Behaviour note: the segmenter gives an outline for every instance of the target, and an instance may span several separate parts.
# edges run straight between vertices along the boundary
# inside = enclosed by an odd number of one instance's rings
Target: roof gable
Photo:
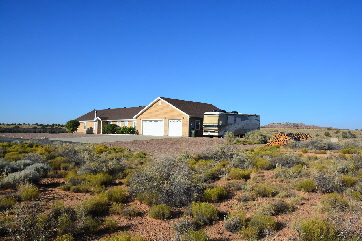
[[[81,121],[92,121],[97,117],[101,119],[102,120],[112,120],[129,119],[133,119],[133,116],[137,114],[138,112],[144,108],[144,105],[139,107],[122,108],[108,109],[100,110],[95,110],[91,111],[84,115],[76,119],[76,120]],[[95,116],[95,111],[96,111],[96,115]]]
[[[209,112],[215,110],[220,110],[219,108],[211,104],[204,103],[198,102],[188,101],[163,97],[158,97],[152,102],[138,113],[138,114],[133,117],[136,118],[148,109],[155,103],[159,100],[162,100],[166,102],[173,107],[177,109],[187,115],[192,116],[198,116],[202,117],[203,116],[205,112]]]

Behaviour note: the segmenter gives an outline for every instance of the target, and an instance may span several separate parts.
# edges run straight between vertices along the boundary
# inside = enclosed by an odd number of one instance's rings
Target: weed
[[[12,208],[16,203],[18,201],[13,197],[0,197],[0,211],[1,211]]]
[[[297,191],[309,192],[313,192],[316,188],[316,185],[314,181],[313,180],[305,179],[307,180],[302,180],[297,183],[295,187]]]
[[[239,180],[243,179],[246,180],[250,179],[250,176],[252,172],[252,170],[248,169],[249,170],[245,170],[238,168],[232,168],[229,172],[228,176],[230,179]]]
[[[294,210],[294,207],[290,204],[289,204],[282,200],[277,200],[270,203],[269,203],[262,207],[261,213],[264,215],[275,216],[276,216],[280,214],[289,212]]]
[[[86,213],[96,216],[102,215],[106,213],[108,210],[108,197],[106,194],[102,193],[85,200],[82,204]]]
[[[212,223],[212,222],[217,220],[218,218],[219,211],[212,205],[208,203],[198,202],[193,202],[191,205],[191,209],[192,215],[194,219],[195,223],[199,224],[200,225],[207,225]]]
[[[331,241],[338,240],[337,233],[337,231],[333,225],[326,221],[322,219],[318,219],[314,218],[304,221],[302,221],[297,229],[298,234],[301,241]]]
[[[225,188],[223,187],[213,187],[215,188],[206,189],[204,192],[203,196],[205,201],[208,202],[217,202],[223,199],[227,196],[227,192]]]
[[[170,207],[164,204],[159,204],[161,205],[152,206],[149,211],[149,216],[155,219],[158,219],[163,220],[169,218],[171,214],[171,210]]]
[[[125,189],[122,187],[113,187],[107,191],[108,199],[113,202],[120,203],[124,203],[126,201],[127,197]]]
[[[334,211],[341,212],[347,210],[348,206],[349,206],[347,200],[345,200],[343,196],[336,193],[330,193],[323,197],[320,202],[319,208],[321,212],[330,212]]]
[[[132,218],[138,216],[140,212],[139,211],[138,207],[134,205],[131,205],[126,207],[122,210],[121,215],[124,217],[128,218]]]
[[[25,201],[35,200],[39,198],[40,194],[40,192],[38,188],[33,185],[29,184],[20,184],[18,188],[18,192],[22,200]]]

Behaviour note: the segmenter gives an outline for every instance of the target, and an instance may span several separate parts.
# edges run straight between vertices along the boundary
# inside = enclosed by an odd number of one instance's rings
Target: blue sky
[[[221,109],[261,115],[261,124],[285,122],[303,123],[335,128],[362,129],[362,1],[333,1],[262,0],[216,1],[182,1],[158,0],[138,1],[46,0],[42,1],[0,0],[0,123],[58,123],[63,124],[92,110],[147,105],[159,96],[214,104]]]

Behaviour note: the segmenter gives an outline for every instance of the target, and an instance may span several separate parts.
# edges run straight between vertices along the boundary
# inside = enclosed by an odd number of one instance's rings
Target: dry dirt
[[[103,143],[108,146],[123,146],[129,148],[134,151],[143,151],[151,154],[155,156],[160,155],[174,155],[187,152],[190,153],[199,153],[205,151],[214,150],[220,145],[225,143],[225,139],[211,138],[174,138],[170,139],[161,139],[142,141]],[[148,206],[137,201],[132,201],[126,205],[134,205],[138,207],[141,212],[140,216],[129,219],[117,215],[113,217],[120,223],[122,229],[132,234],[141,236],[153,241],[165,241],[172,240],[175,234],[172,226],[181,219],[180,214],[175,213],[172,219],[163,221],[150,218],[147,213],[149,208]],[[230,191],[229,198],[221,202],[214,204],[221,212],[220,220],[211,225],[204,228],[205,232],[212,241],[241,241],[240,235],[225,231],[224,226],[224,215],[233,210],[243,209],[249,217],[265,202],[270,202],[271,198],[259,198],[250,204],[241,203],[236,200],[237,196],[241,195],[243,191]],[[292,229],[293,223],[297,220],[307,218],[316,213],[316,206],[320,199],[320,194],[314,193],[300,193],[296,192],[296,194],[304,197],[302,201],[296,205],[296,209],[294,212],[277,216],[276,220],[282,224],[279,230],[273,235],[263,240],[297,240],[297,233]],[[49,205],[55,201],[60,200],[64,201],[67,205],[73,206],[90,197],[91,194],[73,193],[62,191],[57,187],[65,181],[60,178],[47,178],[42,180],[41,185],[41,200],[44,204]],[[18,133],[14,134],[10,133],[5,134],[1,133],[0,138],[42,139],[46,138],[69,137],[71,136],[80,137],[81,134],[66,134]],[[257,174],[257,178],[262,182],[274,183],[278,182],[272,177],[273,171],[264,171]],[[219,186],[223,186],[228,182],[236,182],[223,178],[213,184]],[[240,150],[253,147],[261,145],[234,145],[235,148]],[[0,194],[4,194],[4,189]]]

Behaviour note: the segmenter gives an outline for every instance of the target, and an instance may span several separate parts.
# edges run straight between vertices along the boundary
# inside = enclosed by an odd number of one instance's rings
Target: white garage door
[[[142,123],[142,131],[143,135],[161,136],[165,135],[164,134],[164,127],[163,120],[143,120]]]
[[[171,136],[182,136],[182,120],[169,120],[168,129],[169,131],[168,135]]]

